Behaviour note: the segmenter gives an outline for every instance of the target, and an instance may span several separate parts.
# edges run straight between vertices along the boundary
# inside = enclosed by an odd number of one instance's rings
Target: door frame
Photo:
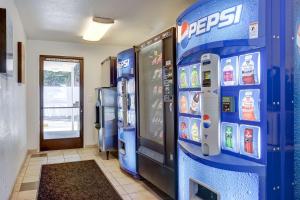
[[[65,56],[47,55],[40,55],[39,62],[39,75],[40,85],[39,83],[40,91],[40,151],[55,150],[66,149],[81,148],[83,147],[84,137],[84,58],[82,57]],[[44,62],[48,59],[56,59],[59,61],[66,62],[68,62],[63,60],[76,60],[79,62],[80,66],[80,137],[76,138],[51,139],[45,140],[44,141],[43,124],[43,98],[44,90],[43,92],[44,80]]]

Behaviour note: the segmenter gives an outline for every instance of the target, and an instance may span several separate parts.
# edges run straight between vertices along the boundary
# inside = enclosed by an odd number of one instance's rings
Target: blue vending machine
[[[117,74],[118,105],[118,132],[119,160],[121,168],[128,173],[136,177],[138,176],[137,172],[136,159],[136,120],[135,87],[135,49],[131,48],[122,52],[118,54],[117,59]]]
[[[179,200],[197,199],[226,200],[255,200],[260,199],[281,200],[300,199],[300,150],[299,146],[300,140],[300,111],[300,87],[293,84],[300,81],[300,13],[300,0],[202,0],[197,2],[181,14],[177,20],[177,25],[178,105],[178,191]]]

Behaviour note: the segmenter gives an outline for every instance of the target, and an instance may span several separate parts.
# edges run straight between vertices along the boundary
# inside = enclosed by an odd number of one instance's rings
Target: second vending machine
[[[136,152],[136,122],[135,83],[135,49],[131,48],[122,52],[118,54],[117,59],[117,65],[118,63],[117,72],[118,76],[117,80],[118,82],[117,86],[118,90],[118,134],[119,156],[119,160],[121,169],[134,176],[138,177],[137,169]]]

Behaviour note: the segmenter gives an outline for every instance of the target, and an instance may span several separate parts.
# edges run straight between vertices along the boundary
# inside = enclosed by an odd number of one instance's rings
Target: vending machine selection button
[[[235,112],[235,98],[232,96],[223,96],[222,99],[222,112]]]

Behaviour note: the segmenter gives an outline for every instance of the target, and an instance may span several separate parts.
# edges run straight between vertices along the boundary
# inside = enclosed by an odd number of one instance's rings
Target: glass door
[[[139,120],[139,131],[140,140],[145,141],[144,146],[152,146],[153,151],[158,151],[161,153],[163,153],[164,137],[164,126],[163,93],[162,70],[162,42],[160,41],[144,48],[140,50],[139,57]]]
[[[72,148],[78,148],[82,147],[82,118],[83,114],[82,97],[82,71],[83,59],[41,56],[41,69],[40,73],[41,89],[41,141],[41,150],[63,149]]]

